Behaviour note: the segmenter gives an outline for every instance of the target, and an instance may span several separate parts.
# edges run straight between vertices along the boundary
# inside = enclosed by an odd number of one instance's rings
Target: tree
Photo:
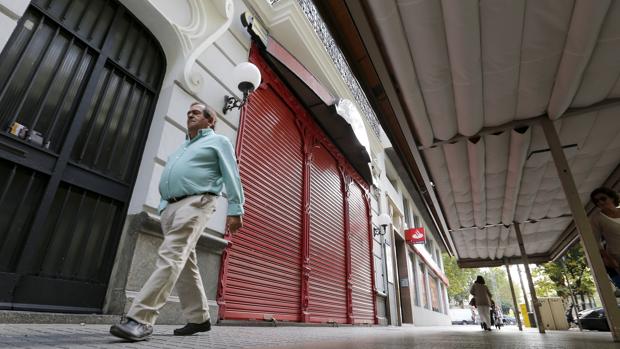
[[[571,288],[573,293],[579,297],[582,303],[586,303],[586,297],[592,296],[596,291],[590,268],[588,266],[581,244],[577,244],[572,248],[558,261],[546,263],[537,268],[544,277],[552,282],[555,295],[564,298],[571,298]],[[539,291],[539,286],[543,287],[545,285],[538,285],[538,281],[536,281],[536,290]],[[541,292],[545,292],[544,288],[541,288]]]
[[[496,267],[492,268],[479,269],[479,274],[485,278],[486,284],[493,296],[494,301],[501,306],[503,313],[507,313],[513,308],[512,295],[507,275],[504,268],[500,267]],[[520,289],[515,288],[516,297],[520,297]]]
[[[475,279],[478,274],[478,269],[463,269],[458,266],[454,257],[450,257],[447,253],[442,254],[445,274],[449,281],[448,294],[449,299],[453,304],[463,305],[468,303],[471,297],[469,293],[470,288]]]
[[[558,292],[557,285],[549,276],[545,271],[545,270],[542,266],[538,266],[532,269],[532,278],[534,283],[537,296],[542,297],[553,297],[558,295],[558,293],[563,293],[563,291]]]
[[[468,303],[471,297],[469,291],[477,276],[480,275],[485,279],[486,284],[493,296],[494,301],[500,305],[503,313],[507,314],[513,307],[512,296],[510,286],[507,275],[504,268],[500,267],[490,268],[460,268],[457,264],[456,259],[446,254],[443,254],[444,270],[450,284],[448,288],[448,297],[453,304],[463,305]],[[521,290],[515,286],[515,292],[518,299],[521,295]]]

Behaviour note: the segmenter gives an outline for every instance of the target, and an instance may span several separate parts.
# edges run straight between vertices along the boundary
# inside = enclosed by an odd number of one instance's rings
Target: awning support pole
[[[522,331],[522,325],[520,317],[520,313],[518,307],[516,296],[512,279],[507,259],[505,259],[506,272],[507,272],[509,284],[510,284],[511,293],[513,301],[514,310],[515,317],[518,325],[519,331]]]
[[[524,301],[524,302],[526,309],[526,310],[529,314],[531,311],[527,297],[527,294],[526,289],[524,285],[522,276],[519,264],[516,264],[520,283],[520,285],[522,290]]]
[[[525,249],[521,232],[519,223],[515,223],[514,227],[517,238],[525,270],[531,297],[531,302],[534,312],[539,333],[545,333],[545,329],[540,312],[540,305],[536,295],[536,293],[533,281],[531,275],[528,258]]]
[[[607,319],[614,341],[620,341],[620,311],[605,269],[600,252],[599,245],[595,238],[586,213],[582,203],[573,177],[564,153],[561,147],[561,143],[553,122],[548,119],[544,119],[541,124],[549,147],[568,203],[584,249],[585,254],[594,277],[595,283],[604,308]]]

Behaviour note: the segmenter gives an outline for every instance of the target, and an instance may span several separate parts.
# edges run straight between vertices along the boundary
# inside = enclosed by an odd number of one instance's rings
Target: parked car
[[[474,314],[471,309],[452,308],[448,310],[453,325],[458,325],[475,324],[475,318]]]
[[[581,321],[582,328],[588,330],[606,331],[610,331],[607,321],[604,309],[602,308],[594,308],[585,310],[579,312],[579,317]]]
[[[516,319],[517,318],[505,315],[504,314],[503,321],[505,325],[516,325]]]

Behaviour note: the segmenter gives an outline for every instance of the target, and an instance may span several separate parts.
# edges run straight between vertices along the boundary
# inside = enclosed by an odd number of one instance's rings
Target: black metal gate
[[[123,223],[165,68],[165,60],[160,46],[147,29],[115,0],[35,0],[21,19],[0,57],[0,308],[100,313]]]

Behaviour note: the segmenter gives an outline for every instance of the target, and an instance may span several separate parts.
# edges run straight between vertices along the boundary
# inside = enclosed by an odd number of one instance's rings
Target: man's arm
[[[244,197],[243,189],[241,184],[239,172],[233,147],[229,140],[223,137],[219,150],[219,166],[226,190],[228,202],[228,213],[227,224],[232,234],[242,227],[242,221]]]

